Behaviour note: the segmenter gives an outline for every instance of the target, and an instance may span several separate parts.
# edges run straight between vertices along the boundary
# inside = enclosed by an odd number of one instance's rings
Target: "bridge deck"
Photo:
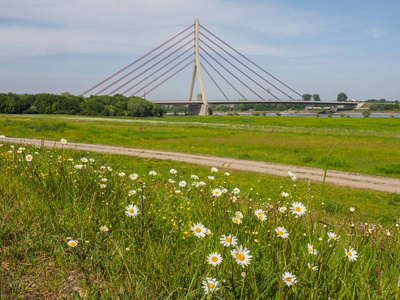
[[[290,104],[313,105],[333,105],[337,106],[338,105],[357,106],[358,102],[349,102],[327,101],[305,101],[301,100],[297,101],[287,100],[245,100],[247,101],[233,100],[228,101],[226,100],[208,100],[207,103],[210,104]],[[190,101],[186,100],[148,100],[161,105],[202,105],[203,103],[202,101],[194,100]]]

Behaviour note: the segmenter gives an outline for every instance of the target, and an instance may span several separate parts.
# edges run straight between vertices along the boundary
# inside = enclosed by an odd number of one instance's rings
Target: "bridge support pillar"
[[[329,110],[330,110],[331,113],[336,113],[338,110],[338,106],[336,105],[331,105]]]

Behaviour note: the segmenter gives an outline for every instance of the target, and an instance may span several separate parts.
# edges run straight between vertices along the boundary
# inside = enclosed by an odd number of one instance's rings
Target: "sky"
[[[319,94],[322,101],[336,100],[338,93],[345,92],[349,99],[375,99],[400,100],[400,0],[326,0],[289,0],[285,1],[263,0],[168,0],[116,0],[112,1],[102,0],[20,0],[16,1],[0,0],[0,93],[49,93],[60,94],[66,91],[77,96],[153,49],[192,24],[197,17],[203,26],[261,67],[301,94]],[[151,100],[188,99],[192,70],[191,66],[145,96]],[[208,78],[205,82],[207,98],[218,100],[224,98]],[[230,99],[240,99],[236,92],[221,83]],[[201,92],[196,80],[195,93]],[[245,97],[258,99],[252,94]]]

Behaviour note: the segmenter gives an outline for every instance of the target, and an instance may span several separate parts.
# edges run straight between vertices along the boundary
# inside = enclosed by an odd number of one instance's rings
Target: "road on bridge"
[[[288,171],[292,171],[300,180],[310,180],[314,182],[323,182],[324,170],[316,168],[305,167],[266,162],[245,160],[223,157],[219,157],[195,154],[181,153],[168,151],[121,147],[104,145],[80,143],[71,143],[63,144],[57,141],[17,138],[12,138],[6,137],[3,142],[7,142],[25,145],[40,145],[50,148],[67,148],[101,153],[125,155],[156,159],[170,160],[211,167],[226,168],[230,170],[238,170],[256,172],[285,177],[288,176]],[[326,183],[336,185],[364,189],[369,189],[393,193],[400,193],[400,179],[365,175],[331,170],[327,171]]]

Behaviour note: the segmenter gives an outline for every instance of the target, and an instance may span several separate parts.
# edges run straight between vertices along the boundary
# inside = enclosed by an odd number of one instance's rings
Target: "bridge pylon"
[[[198,102],[199,100],[203,102],[200,108],[199,115],[203,115],[203,116],[207,115],[208,111],[208,103],[205,88],[201,69],[199,49],[199,20],[197,17],[194,22],[195,32],[195,60],[193,66],[192,78],[191,80],[189,96],[188,100],[192,102],[194,84],[195,82],[196,74],[197,74],[200,86],[201,91],[201,99],[199,99],[200,97],[197,97]],[[189,111],[191,110],[190,107],[192,105],[189,105]]]

